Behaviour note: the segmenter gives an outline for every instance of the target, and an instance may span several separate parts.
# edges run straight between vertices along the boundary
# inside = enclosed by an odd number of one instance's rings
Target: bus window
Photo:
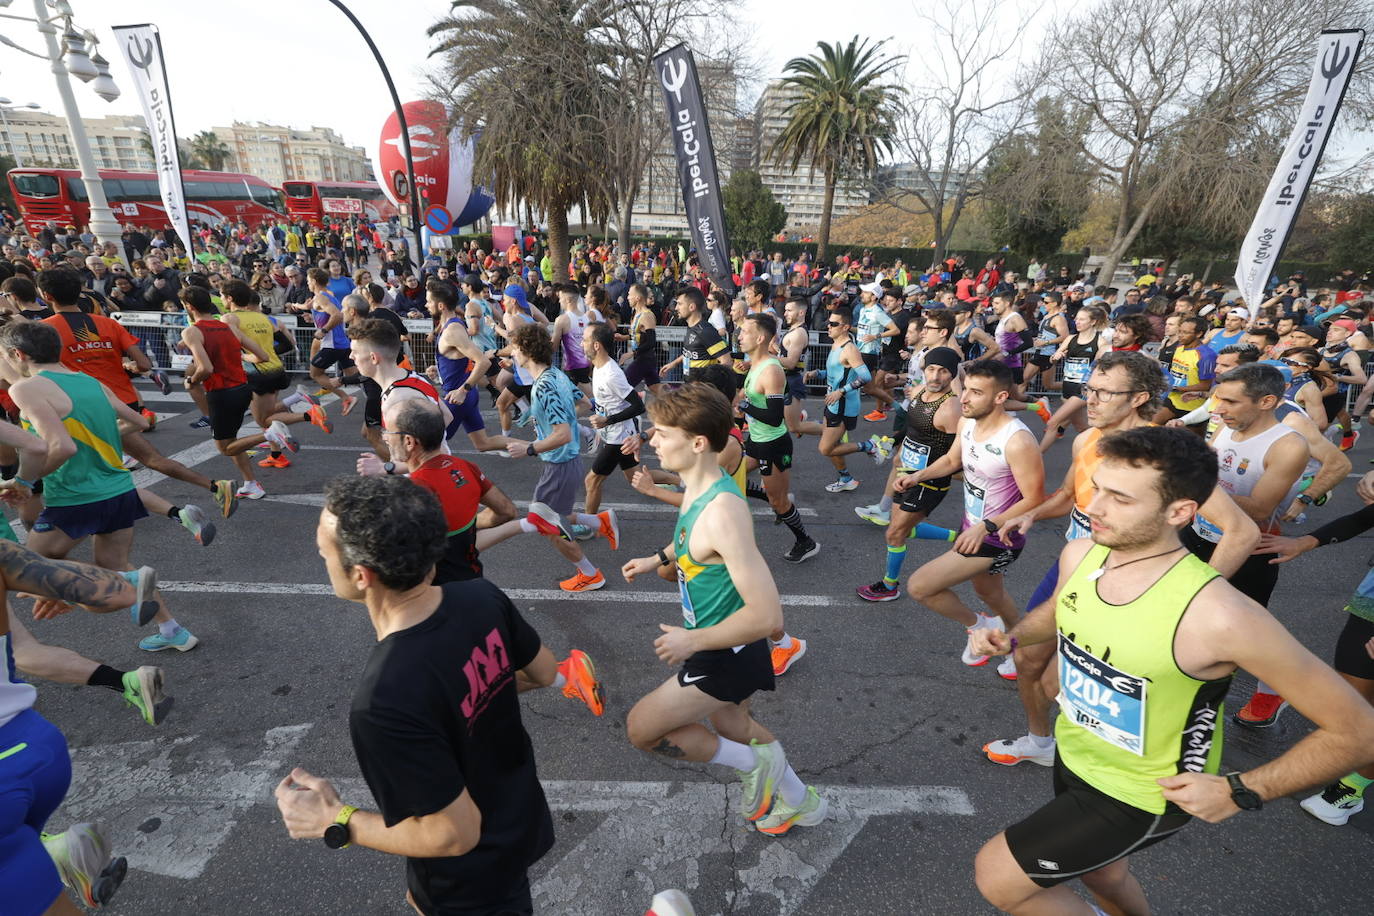
[[[45,198],[58,197],[60,186],[55,176],[42,174],[16,174],[12,176],[16,192],[23,196],[37,198]]]
[[[66,181],[69,199],[75,202],[86,202],[88,199],[85,184],[80,178],[68,178]]]
[[[249,184],[248,188],[254,201],[264,207],[281,212],[284,208],[280,194],[273,187]]]
[[[314,191],[313,186],[307,183],[293,182],[286,182],[283,186],[283,190],[287,196],[293,199],[310,199],[313,195]]]

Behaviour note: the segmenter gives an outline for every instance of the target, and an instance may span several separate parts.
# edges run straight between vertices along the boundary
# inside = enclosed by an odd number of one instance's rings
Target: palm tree
[[[592,220],[604,219],[612,205],[604,189],[604,112],[611,107],[610,50],[604,39],[605,23],[619,0],[454,0],[451,14],[428,28],[427,34],[438,39],[429,56],[442,56],[442,72],[433,82],[446,87],[443,100],[451,111],[476,113],[480,120],[463,122],[464,133],[477,135],[474,174],[491,187],[499,206],[515,213],[525,203],[546,214],[550,252],[558,276],[565,275],[569,256],[568,211],[581,204]]]
[[[783,71],[782,90],[792,97],[784,112],[788,120],[768,154],[776,163],[795,169],[806,159],[813,176],[818,169],[824,177],[824,197],[818,237],[817,264],[825,264],[836,183],[843,177],[866,175],[876,167],[880,154],[890,151],[894,125],[895,99],[899,89],[883,81],[900,63],[900,58],[880,54],[883,42],[871,45],[855,36],[846,46],[818,41],[819,53],[790,60]]]
[[[221,171],[231,155],[231,151],[228,146],[221,141],[213,131],[201,131],[192,138],[190,145],[190,150],[194,158],[204,164],[205,168],[214,171]]]

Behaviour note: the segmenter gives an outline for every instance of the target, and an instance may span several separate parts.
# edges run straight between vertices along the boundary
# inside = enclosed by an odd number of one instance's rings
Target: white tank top
[[[1233,430],[1225,425],[1219,430],[1213,444],[1219,460],[1219,485],[1232,496],[1250,496],[1264,472],[1264,459],[1272,445],[1286,435],[1301,436],[1298,432],[1280,422],[1264,432],[1242,441],[1235,440]],[[1299,476],[1284,498],[1279,501],[1276,511],[1261,527],[1265,532],[1276,533],[1278,529],[1276,519],[1290,504],[1300,490],[1302,480]],[[1198,513],[1194,521],[1194,530],[1199,536],[1214,543],[1219,541],[1222,533],[1220,528]]]
[[[33,706],[36,698],[36,688],[20,680],[17,674],[10,644],[10,634],[0,635],[0,656],[3,660],[4,668],[4,678],[0,680],[0,727],[6,725],[17,715]],[[7,749],[0,746],[0,753]]]
[[[982,525],[984,519],[996,517],[1023,498],[1006,457],[1007,442],[1015,433],[1029,430],[1019,419],[1012,418],[987,440],[981,442],[974,439],[975,421],[963,422],[960,432],[961,452],[964,474],[964,516],[961,530]],[[1024,545],[1024,536],[1015,536],[1010,539],[1013,549]],[[988,543],[1001,547],[1006,547],[995,535],[989,535]]]

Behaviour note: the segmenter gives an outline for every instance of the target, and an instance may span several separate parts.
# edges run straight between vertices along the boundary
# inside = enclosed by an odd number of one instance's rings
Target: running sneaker
[[[655,894],[644,916],[695,916],[695,911],[690,900],[682,890],[670,889]]]
[[[211,491],[216,503],[221,509],[223,518],[230,518],[237,509],[237,502],[234,495],[237,487],[237,481],[232,479],[213,480]]]
[[[884,421],[888,418],[888,414],[881,409],[875,408],[875,409],[864,415],[863,420],[871,422],[880,422]]]
[[[137,709],[146,723],[155,726],[164,721],[173,704],[173,700],[164,695],[162,672],[160,668],[153,666],[142,666],[124,674],[121,680],[124,686],[123,697],[126,702]]]
[[[891,436],[874,435],[870,440],[873,447],[871,453],[875,464],[882,465],[891,456],[894,440]]]
[[[828,814],[828,802],[821,798],[814,787],[808,786],[803,802],[795,808],[787,805],[783,798],[779,795],[767,816],[754,824],[759,832],[773,836],[781,836],[794,826],[814,826],[823,822]]]
[[[341,415],[348,416],[354,408],[358,401],[358,397],[345,394],[340,394],[341,406]]]
[[[166,375],[160,370],[156,369],[152,369],[147,376],[158,388],[161,394],[165,396],[171,394],[171,385]]]
[[[247,481],[235,492],[238,498],[258,500],[264,498],[266,495],[265,491],[259,482],[255,481]]]
[[[311,404],[306,413],[311,424],[321,429],[326,433],[332,433],[333,427],[324,408],[317,402]]]
[[[562,690],[565,697],[583,701],[594,715],[601,716],[604,712],[604,691],[596,675],[594,664],[588,655],[581,650],[572,649],[568,657],[558,664],[558,672],[564,676],[565,684]]]
[[[157,578],[154,568],[145,565],[139,569],[119,573],[119,575],[136,588],[135,602],[127,609],[135,626],[144,626],[152,620],[160,608],[158,601],[153,597],[157,587]]]
[[[277,451],[296,453],[300,448],[299,442],[290,433],[286,426],[280,421],[273,421],[264,432],[267,441],[273,445]]]
[[[1354,788],[1342,781],[1336,781],[1328,786],[1321,792],[1300,801],[1300,807],[1311,815],[1324,822],[1333,826],[1343,826],[1353,816],[1363,810],[1363,798],[1359,796]]]
[[[835,481],[825,486],[826,491],[833,493],[844,492],[854,490],[859,486],[859,482],[850,476],[846,475],[840,477]]]
[[[580,592],[598,590],[605,586],[606,580],[603,574],[598,570],[594,576],[587,576],[579,571],[572,577],[559,583],[562,590],[569,592]]]
[[[614,510],[605,510],[597,515],[601,522],[598,534],[607,539],[609,545],[612,550],[618,550],[620,533],[617,519]]]
[[[271,469],[285,469],[290,467],[293,463],[282,454],[279,454],[275,456],[269,454],[269,456],[259,461],[258,466]]]
[[[1232,719],[1236,724],[1252,728],[1265,728],[1273,726],[1277,721],[1282,711],[1289,705],[1281,696],[1256,691],[1242,708],[1232,715]]]
[[[770,654],[775,676],[781,676],[787,672],[793,664],[807,652],[807,644],[805,640],[792,636],[792,646],[784,648],[780,645],[775,644],[771,646]]]
[[[532,425],[534,420],[532,409],[526,409],[519,412],[518,418],[515,422],[518,427],[528,427]]]
[[[586,541],[591,540],[596,537],[598,531],[593,529],[589,526],[582,525],[574,523],[568,529],[573,538],[578,541]]]
[[[972,667],[981,667],[989,661],[989,656],[974,655],[972,649],[972,633],[980,626],[976,625],[967,629],[969,636],[961,656],[961,661],[966,665]],[[1000,617],[988,617],[980,615],[982,627],[990,627],[1000,630],[1004,630],[1004,625]]]
[[[883,527],[887,527],[890,523],[890,510],[883,510],[880,504],[872,504],[872,505],[856,507],[854,509],[855,514],[862,519]]]
[[[160,651],[173,648],[183,652],[190,651],[198,645],[198,639],[185,628],[179,626],[171,637],[164,637],[160,632],[147,637],[140,641],[139,648],[149,651]]]
[[[896,583],[889,587],[885,581],[881,579],[870,585],[861,586],[856,589],[857,593],[862,599],[872,602],[887,602],[895,600],[900,597],[900,588]]]
[[[205,429],[210,428],[211,424],[209,418],[205,416],[201,416],[198,420],[189,424],[190,428],[195,429]]]
[[[1014,659],[1011,655],[1007,655],[997,668],[997,674],[1005,680],[1016,681],[1018,676]]]
[[[1031,403],[1036,407],[1034,411],[1044,424],[1048,425],[1053,414],[1049,408],[1047,398],[1042,397]]]
[[[787,762],[781,744],[776,742],[765,744],[751,738],[750,745],[755,754],[757,764],[749,771],[741,771],[741,800],[740,813],[751,822],[756,822],[768,814],[778,782],[786,771]]]
[[[189,531],[200,546],[209,546],[216,534],[216,528],[214,524],[208,521],[203,510],[192,504],[187,504],[178,511],[178,522]]]
[[[1032,740],[1028,734],[1012,740],[1001,739],[984,745],[982,750],[990,761],[1000,765],[1013,766],[1022,762],[1028,762],[1047,767],[1053,766],[1055,754],[1055,742],[1051,739],[1046,746]]]
[[[299,386],[297,386],[296,393],[311,406],[320,406],[320,402],[319,397],[311,394]]]
[[[599,441],[594,429],[588,425],[579,423],[579,432],[582,438],[583,448],[583,453],[589,455],[595,453],[599,447]]]
[[[61,834],[40,834],[43,845],[57,868],[63,884],[78,894],[87,907],[100,908],[108,903],[123,881],[127,872],[127,863],[124,857],[110,858],[108,844],[97,826],[90,823],[77,823]]]
[[[155,430],[158,420],[156,413],[145,407],[140,409],[140,415],[150,424],[145,432],[150,432]]]
[[[573,535],[563,525],[560,516],[550,507],[544,503],[536,501],[531,503],[525,520],[535,527],[538,533],[548,536],[557,536],[567,541],[573,541]]]
[[[784,559],[793,563],[800,563],[818,554],[821,548],[818,542],[810,538],[795,542],[793,546],[782,555]]]
[[[331,390],[323,387],[321,387],[312,395],[304,395],[309,398],[320,399],[327,397],[331,392]]]
[[[1357,443],[1361,435],[1360,431],[1356,430],[1349,430],[1342,437],[1339,446],[1342,451],[1350,451]]]

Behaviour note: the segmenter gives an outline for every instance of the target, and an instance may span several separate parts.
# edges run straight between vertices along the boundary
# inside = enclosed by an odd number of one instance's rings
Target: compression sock
[[[91,686],[98,686],[122,693],[125,688],[122,680],[124,672],[101,663],[87,680],[86,685]]]
[[[889,494],[884,496],[880,499],[879,506],[880,511],[885,512],[890,512],[894,503],[893,497]]]
[[[806,799],[806,788],[789,763],[778,784],[778,791],[782,798],[784,803],[793,808],[799,807]]]
[[[589,578],[597,575],[597,568],[588,560],[584,557],[575,564],[578,571]]]
[[[1357,772],[1353,772],[1343,778],[1339,781],[1352,789],[1357,797],[1363,798],[1365,790],[1374,780],[1362,776]]]
[[[789,528],[798,544],[811,540],[794,503],[786,513],[777,516],[778,520]]]
[[[912,536],[918,539],[923,539],[953,542],[958,534],[953,530],[929,524],[925,522],[919,522],[912,531]]]
[[[768,496],[762,484],[752,481],[746,482],[745,491],[746,497],[768,502]]]
[[[280,399],[282,406],[289,409],[294,404],[304,401],[304,397],[297,391],[293,391],[285,397]]]
[[[166,622],[158,624],[160,634],[165,638],[171,638],[181,628],[174,618]]]
[[[182,508],[172,504],[166,514],[169,519],[180,523],[179,513]]]
[[[746,772],[753,769],[757,764],[757,758],[752,747],[718,736],[718,748],[708,763],[728,766],[740,771]]]
[[[904,542],[901,546],[887,545],[886,567],[884,575],[884,583],[890,587],[894,587],[897,584],[907,551],[907,547]]]

